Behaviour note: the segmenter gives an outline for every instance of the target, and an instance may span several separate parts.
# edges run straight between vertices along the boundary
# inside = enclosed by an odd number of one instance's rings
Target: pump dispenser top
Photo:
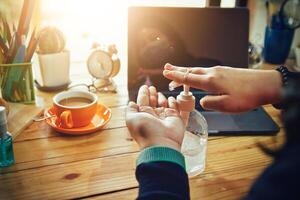
[[[178,107],[180,111],[180,114],[186,126],[187,126],[189,118],[189,113],[193,111],[195,107],[195,98],[191,92],[189,90],[189,86],[185,85],[183,85],[183,89],[184,89],[177,97]]]

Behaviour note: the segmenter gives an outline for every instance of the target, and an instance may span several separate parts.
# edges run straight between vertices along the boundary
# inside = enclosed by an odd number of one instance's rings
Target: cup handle
[[[62,112],[60,116],[61,126],[65,128],[72,128],[73,126],[73,122],[72,118],[71,111],[67,110],[67,111]]]

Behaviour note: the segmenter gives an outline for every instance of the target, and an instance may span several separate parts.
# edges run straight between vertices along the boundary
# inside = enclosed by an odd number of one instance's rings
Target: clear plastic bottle
[[[195,110],[191,112],[190,113],[189,119],[182,145],[181,151],[185,158],[186,166],[186,170],[190,178],[191,177],[198,175],[203,172],[205,168],[206,158],[208,131],[207,123],[205,119],[200,112],[199,112]]]
[[[5,107],[1,106],[0,107],[0,168],[5,167],[7,167],[11,165],[15,162],[14,158],[13,147],[13,142],[11,134],[7,131],[7,123]]]

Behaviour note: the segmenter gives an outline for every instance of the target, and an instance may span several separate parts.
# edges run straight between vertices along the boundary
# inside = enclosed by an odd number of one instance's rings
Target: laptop
[[[162,76],[163,65],[168,62],[175,65],[193,67],[199,66],[206,67],[221,65],[243,68],[248,68],[248,45],[249,23],[249,13],[247,8],[193,8],[171,7],[130,7],[128,11],[128,88],[130,100],[136,100],[137,93],[140,86],[144,84],[153,85],[160,91],[167,96],[172,96],[176,97],[182,89],[182,87],[170,92],[167,85],[171,82]],[[201,108],[200,104],[196,102],[196,109],[206,118],[210,135],[270,135],[275,134],[279,131],[278,127],[262,107],[240,114],[228,114],[212,111],[208,111]],[[197,102],[208,93],[193,89],[191,89]]]

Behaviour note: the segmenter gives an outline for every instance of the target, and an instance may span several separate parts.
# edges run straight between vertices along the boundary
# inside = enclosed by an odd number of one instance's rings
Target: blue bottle
[[[7,131],[7,124],[6,111],[5,107],[1,106],[0,107],[0,168],[7,167],[11,165],[15,162],[14,158],[13,147],[13,143],[11,134]]]

